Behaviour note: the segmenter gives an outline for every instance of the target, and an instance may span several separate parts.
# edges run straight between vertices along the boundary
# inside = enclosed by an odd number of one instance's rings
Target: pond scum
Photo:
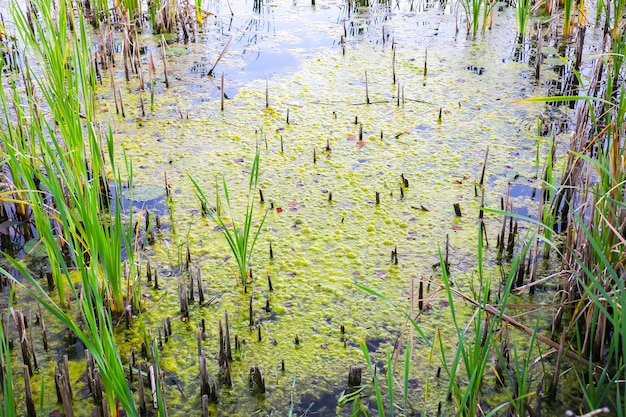
[[[209,64],[202,62],[193,69],[212,80],[214,99],[204,103],[188,93],[177,56],[192,53],[209,20],[217,14],[236,16],[238,5],[183,1],[13,1],[0,29],[2,121],[0,125],[0,222],[2,311],[0,353],[3,416],[284,415],[508,415],[626,415],[626,322],[623,318],[626,232],[624,153],[625,0],[599,1],[592,9],[582,1],[497,3],[485,1],[403,3],[406,18],[436,7],[452,19],[431,33],[441,37],[446,29],[487,61],[497,56],[479,42],[494,42],[493,20],[515,10],[504,23],[516,26],[514,55],[520,67],[468,65],[451,74],[438,68],[456,60],[447,49],[412,51],[405,27],[389,22],[374,36],[385,14],[396,10],[391,2],[331,3],[341,10],[341,24],[323,30],[336,37],[335,54],[307,56],[305,76],[252,82],[230,97],[216,68],[229,59],[232,36],[224,41]],[[495,91],[461,89],[462,77],[486,77]],[[537,117],[537,128],[502,127],[488,142],[489,123],[517,124]],[[369,31],[382,55],[372,55],[357,40]],[[259,16],[281,6],[253,0],[252,11]],[[596,20],[591,48],[586,41],[588,20]],[[555,73],[547,75],[543,55],[551,55]],[[513,68],[529,79],[522,82],[505,76]],[[502,99],[518,110],[512,116],[496,103]],[[466,147],[474,162],[466,165],[460,147]]]

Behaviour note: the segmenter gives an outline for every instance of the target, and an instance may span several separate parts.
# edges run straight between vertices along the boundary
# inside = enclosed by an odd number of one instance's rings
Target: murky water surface
[[[542,104],[515,102],[526,97],[547,94],[549,80],[558,78],[546,63],[541,82],[536,82],[526,51],[516,43],[514,11],[506,8],[495,13],[492,29],[474,41],[465,39],[462,18],[446,3],[399,2],[354,9],[339,1],[300,2],[277,0],[258,4],[248,1],[232,1],[233,17],[226,2],[205,2],[209,14],[194,43],[183,44],[168,38],[166,50],[170,89],[166,89],[158,37],[140,33],[140,44],[147,46],[141,62],[146,81],[151,53],[156,66],[155,95],[134,76],[126,83],[121,63],[114,69],[115,81],[124,101],[125,117],[118,116],[107,76],[98,92],[102,120],[111,124],[121,159],[123,152],[133,161],[135,186],[150,194],[135,197],[134,209],[152,208],[160,215],[164,230],[142,256],[157,267],[162,289],[143,288],[145,312],[135,319],[132,330],[119,330],[123,359],[132,350],[139,351],[145,330],[154,335],[164,317],[173,317],[173,338],[161,347],[170,415],[197,414],[200,405],[195,331],[204,318],[208,330],[202,347],[210,359],[211,374],[217,374],[218,322],[228,309],[234,334],[245,344],[233,366],[233,387],[221,389],[214,411],[220,415],[332,415],[346,383],[349,364],[365,364],[357,340],[365,337],[377,365],[383,368],[387,353],[401,332],[413,280],[429,280],[430,307],[418,320],[428,338],[451,327],[446,301],[439,287],[438,252],[449,235],[452,278],[460,292],[474,289],[478,218],[482,188],[476,188],[487,147],[489,151],[484,190],[485,206],[498,208],[510,181],[516,212],[536,215],[537,157],[544,159],[548,138],[537,136],[537,116],[546,112]],[[234,273],[235,263],[218,227],[202,216],[189,177],[193,177],[213,200],[216,177],[226,177],[236,219],[242,218],[251,163],[257,146],[261,154],[259,185],[266,203],[256,205],[256,220],[269,210],[253,256],[254,281],[245,294]],[[411,368],[411,401],[416,411],[432,414],[445,398],[445,380],[434,377],[439,364],[418,339]],[[180,321],[177,292],[187,241],[194,268],[201,269],[207,295],[214,300],[206,307],[192,306],[189,322]],[[256,397],[248,391],[248,370],[259,365],[266,379],[267,393]],[[494,266],[494,247],[501,219],[486,213],[489,265]],[[355,282],[369,287],[398,302],[399,309],[355,287]],[[173,202],[168,211],[163,190],[165,175],[172,190]],[[57,361],[64,350],[39,355],[41,363]],[[220,111],[221,75],[225,74],[225,109]],[[209,72],[230,38],[230,45],[210,76]],[[252,295],[254,327],[249,326],[249,303]],[[456,217],[452,204],[459,202],[463,216]],[[81,346],[71,345],[75,357],[82,357]],[[269,293],[266,276],[270,274],[275,291]],[[391,263],[391,253],[397,248],[398,264]],[[78,386],[83,367],[75,364]],[[495,266],[490,273],[495,281],[501,278]]]

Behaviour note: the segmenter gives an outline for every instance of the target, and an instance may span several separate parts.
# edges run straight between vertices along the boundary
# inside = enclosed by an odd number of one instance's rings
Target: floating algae
[[[233,387],[221,387],[214,412],[225,415],[306,413],[334,414],[337,399],[346,386],[349,364],[364,364],[358,341],[367,338],[378,369],[385,366],[387,348],[392,348],[400,333],[413,279],[433,280],[433,291],[439,286],[438,253],[450,236],[452,275],[458,288],[470,289],[474,270],[480,198],[475,196],[475,183],[480,176],[486,147],[490,147],[485,202],[495,208],[511,181],[534,189],[537,149],[544,156],[548,139],[536,136],[535,121],[544,108],[540,104],[512,102],[543,91],[528,76],[530,68],[511,59],[511,17],[498,13],[501,24],[482,40],[469,42],[456,34],[454,16],[433,8],[419,13],[386,11],[379,20],[359,17],[341,45],[343,4],[318,1],[316,10],[278,1],[265,6],[268,16],[238,10],[232,32],[240,38],[219,64],[226,77],[228,98],[221,112],[219,82],[206,73],[223,46],[208,45],[224,22],[220,17],[210,23],[197,44],[169,46],[167,60],[173,79],[167,92],[161,79],[157,80],[154,110],[142,117],[138,82],[124,83],[119,67],[114,74],[128,108],[126,118],[114,114],[115,102],[106,77],[98,93],[102,120],[111,123],[119,149],[133,160],[135,190],[126,196],[138,202],[156,200],[171,188],[169,212],[161,221],[171,224],[142,252],[143,266],[148,258],[159,277],[159,290],[144,281],[141,290],[144,312],[133,319],[131,329],[117,329],[122,359],[140,350],[146,333],[156,336],[164,318],[173,317],[172,335],[160,348],[170,415],[195,414],[200,407],[196,332],[204,319],[207,329],[201,344],[212,375],[218,375],[218,321],[229,311],[232,336],[242,344],[232,364]],[[227,180],[236,218],[242,216],[251,161],[257,147],[261,153],[260,185],[266,202],[257,205],[256,218],[269,209],[252,262],[254,280],[245,293],[236,278],[234,262],[219,229],[202,215],[189,176],[211,196],[222,176]],[[438,364],[431,360],[425,344],[418,342],[411,374],[411,400],[422,412],[434,413],[445,394],[445,384],[432,379]],[[200,271],[209,304],[191,303],[188,321],[179,319],[178,287],[189,278],[183,271],[183,255],[188,241],[192,265]],[[450,319],[443,293],[435,294],[420,322],[430,338],[438,328],[445,333]],[[262,395],[250,393],[247,370],[260,365],[268,392]],[[398,309],[354,286],[355,282],[381,292],[401,304]],[[489,238],[499,232],[501,219],[484,214]],[[522,194],[514,201],[534,215],[537,202]],[[288,61],[287,72],[262,61],[267,56]],[[380,31],[361,31],[381,23],[386,28],[386,44],[378,38]],[[157,40],[144,33],[139,37],[158,55]],[[432,380],[428,401],[421,381]],[[456,216],[452,203],[460,203],[464,216]],[[149,68],[148,54],[141,57],[143,68]],[[59,358],[50,355],[41,362],[50,364]],[[167,186],[151,185],[167,176]],[[268,96],[266,90],[265,71],[270,72]],[[273,292],[267,287],[266,276],[271,276]],[[429,71],[423,73],[427,49]],[[366,103],[365,70],[370,104]],[[393,54],[397,79],[392,79]],[[258,54],[257,60],[247,61],[249,54]],[[258,22],[275,24],[268,30]],[[398,264],[389,259],[393,250]],[[78,380],[84,370],[73,372]]]

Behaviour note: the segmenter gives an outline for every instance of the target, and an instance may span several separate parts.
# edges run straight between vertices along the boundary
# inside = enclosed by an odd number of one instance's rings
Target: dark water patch
[[[294,408],[294,415],[325,416],[336,415],[337,401],[343,390],[339,390],[335,392],[321,392],[318,394],[308,394],[302,397]]]

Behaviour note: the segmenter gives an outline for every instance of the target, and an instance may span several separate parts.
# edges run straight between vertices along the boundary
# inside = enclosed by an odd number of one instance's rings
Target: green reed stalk
[[[394,403],[393,386],[394,377],[393,376],[393,366],[392,353],[390,348],[387,353],[387,367],[386,371],[387,381],[387,390],[389,405],[389,413],[391,417],[395,416],[394,415],[395,407]]]
[[[572,24],[571,19],[574,2],[574,0],[563,0],[563,36],[569,36],[571,29]]]
[[[623,27],[622,23],[626,12],[626,0],[613,0],[613,6],[611,11],[607,6],[607,19],[609,14],[613,15],[613,20],[612,39],[616,40],[623,36]],[[611,0],[606,0],[608,4]]]
[[[486,28],[488,19],[495,2],[491,4],[489,0],[462,0],[460,3],[464,10],[466,17],[466,23],[467,35],[471,35],[474,40],[481,29],[483,33]],[[481,16],[481,10],[482,12],[482,19]]]
[[[202,6],[203,0],[195,0],[196,14],[196,20],[198,24],[198,25],[202,26],[203,24],[203,13]]]
[[[497,375],[503,386],[505,394],[511,407],[517,415],[522,416],[526,415],[526,411],[530,404],[529,400],[536,394],[540,396],[540,393],[531,392],[532,382],[533,355],[542,318],[540,312],[537,317],[526,352],[524,356],[519,351],[516,343],[509,344],[512,349],[511,364],[508,358],[503,357],[499,349],[495,349],[500,363],[504,372],[504,375]],[[508,344],[508,340],[503,341]]]
[[[626,373],[626,367],[623,348],[626,344],[626,320],[623,316],[622,309],[626,302],[626,284],[604,252],[603,248],[578,214],[574,212],[575,220],[587,239],[599,261],[591,270],[586,260],[581,258],[575,250],[571,249],[573,257],[584,273],[578,277],[578,282],[584,290],[586,296],[593,304],[593,315],[592,319],[595,324],[602,314],[610,324],[614,331],[613,335],[609,337],[606,353],[606,357],[600,376],[594,366],[590,365],[588,371],[588,377],[593,377],[594,384],[581,383],[586,402],[590,410],[596,409],[608,402],[613,405],[612,409],[620,416],[626,415],[626,405],[623,401],[626,397],[626,388],[623,383]],[[601,270],[607,277],[602,277],[596,269]],[[589,353],[591,365],[593,362],[593,353]],[[626,209],[626,204],[621,202],[622,209]]]
[[[148,3],[148,11],[150,23],[152,28],[155,33],[157,33],[157,15],[159,12],[161,8],[161,0],[154,0],[149,2]],[[152,88],[154,88],[153,85]]]
[[[190,175],[190,178],[195,188],[196,195],[200,202],[204,212],[218,225],[221,227],[223,235],[227,242],[237,262],[239,279],[241,284],[246,285],[248,278],[248,272],[250,265],[254,247],[266,218],[268,210],[265,210],[258,224],[253,231],[254,203],[254,198],[258,183],[260,152],[257,147],[251,170],[248,191],[246,210],[241,229],[236,223],[233,216],[233,209],[230,199],[226,179],[222,177],[222,190],[224,194],[224,198],[230,219],[230,224],[227,223],[220,214],[221,210],[220,205],[219,188],[216,182],[216,202],[217,208],[215,212],[211,209],[209,201],[197,182]]]
[[[110,207],[106,191],[108,180],[101,142],[106,140],[112,172],[119,180],[120,174],[114,166],[112,132],[104,133],[97,130],[95,123],[95,81],[89,49],[90,39],[83,19],[79,17],[75,33],[70,31],[65,13],[55,17],[49,3],[38,0],[41,19],[34,23],[36,34],[32,33],[23,12],[14,5],[12,9],[20,35],[39,61],[47,63],[42,69],[42,75],[33,77],[51,109],[55,121],[52,125],[44,117],[42,112],[31,111],[37,123],[31,125],[31,136],[35,139],[28,142],[18,141],[12,145],[13,161],[21,171],[20,176],[30,189],[37,189],[35,179],[43,183],[54,200],[58,214],[52,217],[59,222],[65,241],[75,240],[85,254],[101,264],[101,281],[106,281],[114,312],[121,313],[124,309],[124,286],[122,280],[122,251],[125,243],[129,264],[133,264],[133,250],[130,236],[131,230],[122,222],[120,201]],[[47,249],[56,255],[49,257],[56,263],[59,252],[53,246],[57,245],[55,232],[51,231],[43,238]],[[34,214],[37,226],[44,234],[49,223],[47,210],[35,210]],[[45,209],[44,201],[34,201],[32,206]],[[121,185],[118,180],[116,194],[121,195]],[[83,125],[83,118],[88,122]]]
[[[385,415],[383,402],[382,395],[379,384],[376,369],[373,365],[365,339],[362,338],[358,341],[365,359],[372,376],[374,391],[376,398],[376,400],[379,417],[384,417]],[[392,364],[388,364],[388,366]]]
[[[58,289],[67,288],[78,302],[79,310],[69,310],[63,290],[59,290],[59,299],[55,302],[19,261],[10,259],[13,265],[28,281],[28,289],[37,300],[79,338],[91,353],[101,373],[107,399],[112,410],[120,403],[129,416],[137,416],[133,395],[127,383],[115,341],[110,310],[123,311],[124,307],[121,267],[121,253],[125,245],[132,266],[131,230],[123,223],[121,215],[121,178],[113,159],[113,141],[111,131],[106,134],[96,129],[94,93],[95,81],[90,53],[91,42],[79,8],[74,30],[70,28],[66,13],[56,14],[48,1],[32,0],[39,12],[39,18],[34,20],[32,31],[22,10],[14,2],[11,7],[13,17],[27,52],[36,58],[40,64],[35,77],[26,62],[23,73],[39,87],[49,109],[45,114],[37,107],[28,81],[26,87],[29,118],[22,118],[18,112],[18,128],[6,126],[5,144],[7,164],[11,167],[12,178],[21,188],[15,191],[26,198],[40,239],[44,242]],[[110,165],[117,187],[112,206],[105,186],[108,181],[101,141],[106,141]],[[0,88],[4,113],[10,113],[6,92]],[[71,276],[80,278],[82,292],[76,293]],[[17,100],[19,93],[14,83],[12,100]],[[66,0],[60,0],[59,8],[65,10]],[[2,274],[16,280],[3,270]]]
[[[17,417],[15,394],[14,392],[13,381],[11,352],[5,329],[4,328],[4,320],[0,320],[0,371],[2,374],[2,386],[3,398],[1,411],[4,417]],[[10,309],[13,304],[14,292],[13,286],[10,291],[8,306]]]
[[[525,257],[525,253],[516,255],[511,266],[511,271],[507,278],[498,303],[499,315],[488,317],[483,307],[489,304],[490,280],[483,272],[483,243],[482,228],[479,227],[477,258],[478,264],[478,280],[483,284],[481,298],[472,318],[468,326],[461,326],[456,314],[454,296],[449,278],[444,263],[443,254],[439,253],[443,280],[450,307],[452,321],[456,332],[455,349],[451,358],[447,358],[443,337],[439,333],[438,340],[441,363],[449,379],[449,389],[455,401],[460,416],[474,417],[478,415],[483,378],[494,346],[494,336],[501,323],[500,317],[504,313],[513,283],[518,264]],[[461,370],[468,380],[462,384],[458,382],[457,375]],[[470,325],[474,328],[470,332]]]
[[[516,20],[518,33],[523,36],[526,34],[527,26],[530,15],[532,3],[532,0],[517,0],[516,5]]]

